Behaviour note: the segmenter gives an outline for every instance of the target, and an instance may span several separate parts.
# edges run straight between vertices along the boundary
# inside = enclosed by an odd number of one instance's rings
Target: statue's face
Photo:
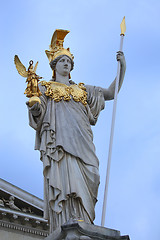
[[[65,56],[64,56],[57,62],[56,67],[56,69],[55,69],[57,73],[58,73],[63,76],[65,76],[69,75],[69,74],[71,70],[71,61],[69,57]]]

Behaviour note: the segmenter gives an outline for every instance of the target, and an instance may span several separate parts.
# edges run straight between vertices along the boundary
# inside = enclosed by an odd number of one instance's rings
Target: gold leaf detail
[[[83,83],[79,83],[78,85],[74,84],[75,85],[68,86],[64,84],[56,82],[47,82],[43,81],[42,80],[41,85],[46,87],[45,95],[53,99],[54,99],[54,101],[58,102],[62,100],[67,101],[71,100],[71,95],[73,99],[73,100],[77,102],[81,102],[85,107],[87,104],[87,95],[86,88],[85,88]]]

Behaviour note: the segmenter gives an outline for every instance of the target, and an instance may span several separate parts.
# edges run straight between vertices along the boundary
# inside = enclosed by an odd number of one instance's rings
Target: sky
[[[43,185],[42,164],[39,158],[39,152],[34,150],[35,131],[28,124],[28,116],[26,104],[27,99],[24,93],[26,86],[25,79],[18,74],[13,61],[14,55],[18,55],[23,64],[27,67],[30,60],[39,61],[37,73],[47,81],[51,79],[52,74],[45,51],[49,46],[52,35],[55,29],[66,29],[71,31],[65,38],[64,48],[69,47],[74,56],[75,67],[71,75],[74,81],[97,86],[108,87],[116,77],[117,69],[116,53],[119,49],[120,41],[120,24],[124,15],[126,19],[126,32],[123,49],[126,58],[127,68],[124,82],[118,97],[114,138],[107,205],[105,227],[120,230],[122,235],[129,235],[131,239],[138,240],[159,239],[160,231],[159,225],[160,213],[160,114],[159,106],[160,102],[160,78],[159,69],[160,61],[159,57],[160,47],[160,2],[156,0],[136,0],[132,1],[122,0],[71,0],[65,1],[43,0],[13,1],[9,0],[0,2],[0,15],[1,31],[0,44],[1,88],[0,107],[1,111],[0,130],[0,145],[1,157],[0,178],[5,180],[31,193],[38,197],[43,198]],[[99,117],[97,124],[93,127],[94,141],[100,164],[100,184],[97,203],[95,224],[100,225],[107,163],[113,105],[113,101],[109,101]]]

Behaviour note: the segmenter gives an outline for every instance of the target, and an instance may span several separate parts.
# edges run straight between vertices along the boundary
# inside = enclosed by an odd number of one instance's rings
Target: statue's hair
[[[52,70],[55,70],[56,65],[59,60],[63,57],[66,56],[71,60],[71,72],[73,70],[74,66],[74,62],[73,61],[69,56],[65,55],[61,55],[59,56],[52,61],[50,62],[50,66]]]

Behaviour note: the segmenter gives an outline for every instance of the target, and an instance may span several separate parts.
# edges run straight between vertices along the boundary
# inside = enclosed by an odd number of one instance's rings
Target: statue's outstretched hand
[[[31,107],[29,107],[28,103],[30,102],[26,102],[27,107],[28,105],[29,110],[32,114],[32,115],[36,117],[40,115],[41,111],[41,108],[39,103],[38,102],[36,103]]]
[[[124,53],[122,51],[118,51],[116,57],[117,61],[119,61],[121,65],[125,66],[126,64]]]

